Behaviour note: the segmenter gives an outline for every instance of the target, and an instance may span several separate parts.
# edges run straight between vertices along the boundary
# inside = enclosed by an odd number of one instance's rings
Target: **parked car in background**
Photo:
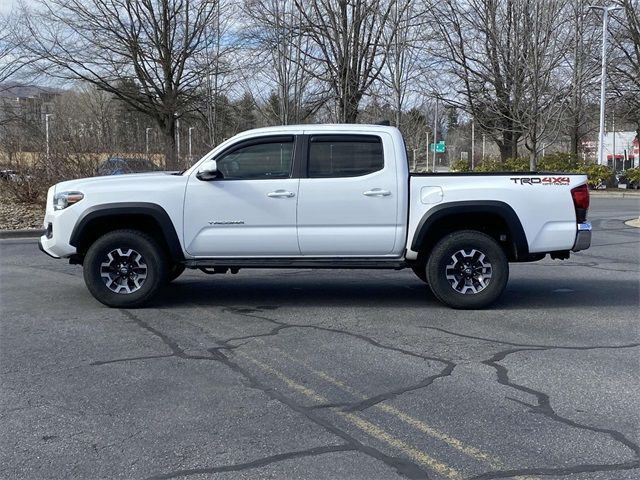
[[[160,170],[157,166],[147,159],[118,157],[111,157],[101,162],[100,162],[96,170],[98,176],[127,174],[132,173],[140,173]]]
[[[14,170],[7,169],[3,169],[1,170],[0,171],[0,179],[5,180],[12,180],[17,177],[17,172]]]
[[[635,189],[640,189],[640,182],[631,179],[623,172],[618,175],[616,175],[618,188]]]

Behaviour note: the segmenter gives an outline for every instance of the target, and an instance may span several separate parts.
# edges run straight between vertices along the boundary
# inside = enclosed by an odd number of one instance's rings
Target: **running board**
[[[184,261],[183,264],[188,268],[213,268],[218,267],[241,268],[321,268],[334,269],[338,268],[343,269],[394,269],[399,270],[407,267],[406,262],[402,259],[394,259],[368,258],[359,257],[357,258],[238,258],[234,259],[230,258],[210,258]]]

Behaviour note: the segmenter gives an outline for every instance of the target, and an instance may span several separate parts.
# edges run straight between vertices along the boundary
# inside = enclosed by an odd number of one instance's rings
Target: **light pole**
[[[619,6],[589,6],[588,9],[601,10],[603,14],[602,53],[601,80],[600,118],[599,137],[598,164],[604,165],[604,135],[605,113],[605,100],[606,78],[606,52],[608,28],[609,11],[610,12],[621,9],[623,8]]]
[[[437,130],[438,108],[438,98],[436,97],[435,109],[434,118],[434,126],[433,130],[434,134],[433,144],[434,142],[433,163],[433,173],[437,172],[436,171],[436,146],[435,146],[437,142]],[[427,169],[428,167],[428,161],[427,163]]]
[[[474,161],[475,145],[475,122],[476,121],[472,120],[472,126],[471,124],[472,129],[471,158],[471,169],[473,172],[475,165]]]
[[[46,155],[47,165],[49,165],[50,154],[50,150],[49,129],[49,118],[54,114],[45,114],[45,122],[46,144]]]
[[[149,159],[149,133],[152,129],[151,127],[147,127],[145,130],[146,148],[146,155],[148,161]]]
[[[482,160],[484,163],[485,155],[485,133],[483,133],[482,136]]]
[[[180,122],[178,117],[176,120],[176,131],[177,157],[177,162],[179,165],[180,159]]]
[[[189,164],[191,164],[192,160],[192,130],[196,127],[189,127],[188,132],[188,136],[189,160]]]

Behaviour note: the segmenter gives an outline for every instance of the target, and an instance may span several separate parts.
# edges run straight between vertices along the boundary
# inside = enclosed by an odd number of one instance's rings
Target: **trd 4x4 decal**
[[[509,179],[516,184],[525,185],[561,185],[565,186],[570,184],[570,177],[553,177],[512,177]]]

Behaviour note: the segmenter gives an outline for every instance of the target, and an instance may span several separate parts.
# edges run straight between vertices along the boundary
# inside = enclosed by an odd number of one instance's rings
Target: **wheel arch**
[[[510,261],[524,261],[530,257],[527,239],[520,220],[512,207],[501,201],[461,201],[438,205],[428,211],[421,219],[415,232],[411,245],[411,250],[418,252],[418,261],[425,261],[435,244],[446,235],[458,230],[476,230],[489,234],[501,245]],[[503,235],[507,236],[504,240],[500,239]]]
[[[175,261],[184,261],[183,251],[174,225],[165,209],[155,203],[137,202],[123,202],[105,205],[98,205],[88,208],[79,218],[70,237],[69,244],[75,247],[80,255],[84,254],[95,240],[104,234],[117,229],[134,229],[143,231],[153,235],[165,250],[171,259]]]

